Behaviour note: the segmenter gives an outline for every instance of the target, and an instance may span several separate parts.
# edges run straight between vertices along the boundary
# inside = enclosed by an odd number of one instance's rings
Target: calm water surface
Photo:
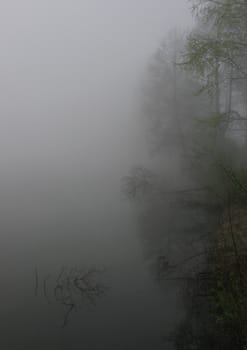
[[[17,174],[10,171],[8,176],[3,176],[1,184],[1,222],[0,255],[1,291],[0,315],[1,331],[0,344],[2,349],[44,349],[48,350],[65,349],[101,349],[147,350],[169,349],[162,342],[162,337],[170,328],[179,308],[174,288],[168,285],[162,290],[151,274],[142,256],[141,243],[137,237],[137,228],[134,209],[124,200],[120,190],[120,176],[117,172],[85,173],[83,166],[78,166],[76,171],[65,171],[65,175],[51,170],[42,173],[26,167]],[[63,266],[83,268],[94,266],[106,269],[99,280],[107,286],[106,294],[97,301],[95,306],[90,307],[87,302],[71,311],[66,327],[62,328],[66,308],[54,299],[54,284]],[[47,277],[46,291],[50,304],[44,296],[44,281]]]

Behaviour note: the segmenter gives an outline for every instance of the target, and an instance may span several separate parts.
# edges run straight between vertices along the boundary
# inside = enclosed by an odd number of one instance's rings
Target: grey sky
[[[131,96],[149,58],[158,45],[163,36],[173,27],[187,27],[191,22],[189,6],[186,0],[67,0],[9,0],[0,2],[0,143],[1,163],[5,159],[9,165],[12,159],[14,164],[24,161],[41,163],[58,162],[80,157],[92,165],[107,157],[116,158],[127,150],[128,141],[133,135],[131,104]]]

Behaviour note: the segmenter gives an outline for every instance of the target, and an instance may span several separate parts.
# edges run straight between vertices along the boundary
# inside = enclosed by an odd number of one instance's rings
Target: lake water
[[[168,345],[163,343],[162,338],[171,328],[178,315],[180,308],[175,288],[168,284],[160,288],[143,258],[141,243],[138,239],[135,210],[124,198],[120,188],[121,177],[120,170],[114,172],[110,166],[107,171],[98,172],[87,170],[81,165],[71,165],[60,172],[58,164],[46,168],[41,166],[35,168],[33,162],[31,167],[24,165],[15,172],[10,167],[2,172],[1,189],[1,208],[0,265],[1,287],[0,319],[1,329],[0,345],[3,350],[27,349],[48,350],[73,349],[144,350],[169,349]],[[96,300],[95,307],[86,301],[79,304],[70,312],[66,326],[62,327],[67,309],[54,296],[54,286],[63,266],[68,269],[75,267],[79,269],[87,269],[93,266],[103,270],[99,281],[107,287],[104,296]],[[44,295],[44,280],[46,290]]]

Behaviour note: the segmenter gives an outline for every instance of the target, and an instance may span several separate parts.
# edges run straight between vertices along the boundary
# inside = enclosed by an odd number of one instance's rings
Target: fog
[[[121,189],[121,179],[134,164],[145,160],[146,155],[138,112],[138,96],[142,78],[150,57],[159,45],[164,36],[175,26],[185,30],[193,23],[187,0],[120,0],[22,1],[1,1],[0,10],[0,206],[0,240],[1,310],[0,314],[1,334],[0,347],[7,350],[24,349],[122,349],[126,350],[163,349],[162,336],[171,328],[181,310],[171,285],[162,291],[155,281],[144,261],[142,247],[137,234],[137,224],[133,206],[125,199]],[[64,307],[55,301],[47,304],[44,297],[42,280],[49,274],[55,281],[62,266],[88,268],[95,265],[106,268],[105,284],[110,288],[106,294],[92,310],[84,309],[71,313],[68,324],[63,329]],[[40,284],[35,286],[35,270]],[[53,292],[48,290],[51,297]]]

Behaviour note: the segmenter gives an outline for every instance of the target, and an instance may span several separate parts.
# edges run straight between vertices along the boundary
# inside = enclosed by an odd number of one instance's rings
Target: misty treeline
[[[146,125],[148,144],[151,159],[148,166],[144,164],[133,168],[129,175],[124,178],[124,190],[129,199],[138,203],[139,211],[140,233],[146,257],[160,281],[169,280],[183,281],[184,298],[188,314],[166,340],[172,340],[178,349],[245,349],[247,340],[247,145],[247,0],[196,0],[191,2],[195,25],[189,33],[182,33],[175,30],[166,37],[151,60],[142,87],[142,120]]]

